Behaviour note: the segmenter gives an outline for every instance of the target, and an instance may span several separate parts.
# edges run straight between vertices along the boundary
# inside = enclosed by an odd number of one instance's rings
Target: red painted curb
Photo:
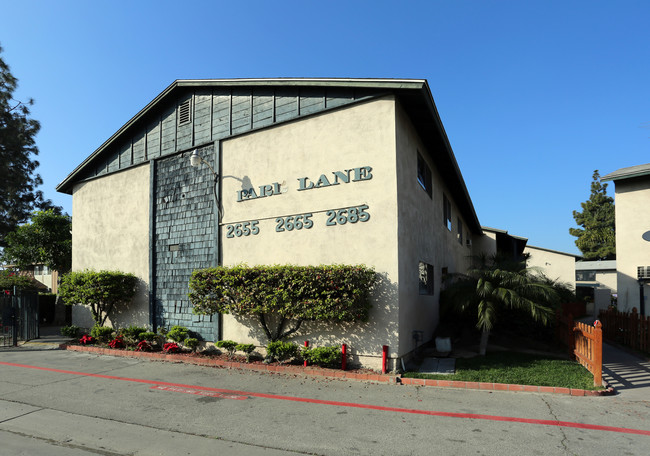
[[[530,392],[588,397],[595,397],[606,396],[615,394],[615,389],[607,384],[605,390],[586,390],[569,388],[511,384],[439,380],[412,378],[403,378],[399,376],[374,373],[368,374],[337,370],[328,371],[316,369],[312,367],[306,369],[298,366],[249,364],[218,359],[189,358],[182,355],[107,349],[99,347],[61,344],[59,349],[106,355],[185,363],[220,368],[250,370],[255,371],[329,378],[346,380],[369,381],[377,383],[386,383],[421,386],[445,387],[491,391]]]

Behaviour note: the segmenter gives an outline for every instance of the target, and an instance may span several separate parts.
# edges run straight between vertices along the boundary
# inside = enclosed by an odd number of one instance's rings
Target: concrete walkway
[[[650,360],[645,358],[640,357],[618,347],[603,342],[603,380],[615,389],[618,395],[623,399],[633,401],[650,401]]]

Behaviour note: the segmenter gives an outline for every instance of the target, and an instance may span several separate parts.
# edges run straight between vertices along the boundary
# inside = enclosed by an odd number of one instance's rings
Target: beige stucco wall
[[[300,343],[307,338],[313,346],[347,343],[353,359],[373,368],[380,368],[382,345],[389,345],[393,353],[397,348],[398,319],[397,284],[398,280],[396,179],[395,158],[395,102],[391,97],[333,111],[224,141],[221,145],[223,177],[222,181],[223,223],[221,238],[224,265],[245,264],[364,264],[374,267],[383,279],[376,293],[370,320],[366,323],[330,326],[316,323],[306,324],[294,340]],[[224,315],[222,338],[261,345],[266,343],[258,322]],[[372,179],[298,191],[299,178],[307,177],[315,183],[323,174],[333,181],[333,173],[366,166],[371,167]],[[327,210],[365,205],[370,216],[368,221],[326,227]],[[276,217],[312,213],[313,228],[276,233]],[[238,191],[253,186],[259,193],[259,186],[280,183],[283,194],[238,202]],[[259,220],[259,235],[227,238],[227,225],[251,220]]]
[[[484,255],[489,258],[497,254],[497,250],[496,237],[496,233],[491,231],[484,231],[482,235],[478,235],[474,237],[473,242],[473,249],[476,255]]]
[[[131,306],[126,309],[116,309],[110,321],[113,325],[122,326],[133,324],[148,325],[149,237],[149,222],[150,164],[143,165],[76,185],[73,190],[72,241],[73,245],[72,258],[72,270],[77,271],[86,269],[101,270],[116,270],[135,274],[140,280],[138,293]],[[79,326],[88,327],[93,325],[89,310],[76,305],[73,309],[73,323]]]
[[[417,346],[413,336],[413,331],[422,331],[423,339],[420,343],[431,340],[439,323],[439,299],[442,282],[442,271],[445,267],[448,273],[466,272],[473,249],[465,243],[468,233],[466,220],[461,217],[462,229],[462,245],[458,238],[458,218],[460,214],[451,193],[446,187],[430,156],[430,151],[426,150],[405,112],[399,107],[396,115],[397,135],[397,169],[399,272],[399,354],[407,354]],[[433,265],[434,277],[434,295],[421,295],[419,291],[419,261]],[[430,197],[417,181],[417,170],[418,150],[432,172],[432,196]],[[452,229],[448,230],[444,223],[443,206],[443,193],[451,201]]]
[[[528,267],[538,268],[549,278],[569,285],[574,291],[576,286],[575,277],[575,256],[573,255],[549,250],[532,246],[526,246],[524,250],[524,254],[529,254],[530,256],[527,262]]]
[[[634,306],[639,310],[639,286],[637,280],[637,266],[650,266],[650,242],[643,240],[642,235],[650,229],[650,213],[647,209],[650,198],[650,177],[646,176],[641,178],[620,180],[615,182],[616,249],[618,308],[623,311],[631,311]],[[644,291],[646,312],[648,312],[648,301],[650,293],[650,286],[646,285]]]

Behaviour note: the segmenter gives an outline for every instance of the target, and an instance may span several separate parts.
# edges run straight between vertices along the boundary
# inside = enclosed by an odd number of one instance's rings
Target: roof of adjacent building
[[[616,270],[616,260],[604,260],[600,261],[596,260],[597,261],[577,261],[575,265],[576,270],[609,270]]]
[[[277,124],[379,97],[393,94],[404,108],[422,140],[431,152],[432,158],[472,232],[481,234],[482,230],[466,186],[440,118],[427,81],[423,79],[358,79],[336,78],[277,78],[273,79],[226,79],[176,80],[119,129],[70,173],[57,187],[57,191],[71,194],[75,184],[115,171],[108,164],[117,149],[139,131],[146,130],[148,122],[154,121],[180,97],[193,91],[206,90],[235,90],[250,90],[251,112],[255,91],[269,91],[275,96],[276,90],[298,90],[298,95],[303,91],[316,90],[322,93],[323,104],[304,113],[299,110],[295,116],[277,121],[273,119],[271,124]],[[342,90],[352,91],[353,95],[334,107],[326,106],[329,94]],[[251,119],[249,130],[233,129],[212,140],[220,140],[253,131],[258,128],[267,128],[269,123],[257,128]],[[120,166],[119,170],[141,164],[151,158],[144,156],[140,162]],[[199,148],[202,144],[192,144],[188,149]],[[176,144],[175,153],[184,151]]]
[[[581,256],[570,253],[560,251],[541,247],[529,245],[527,245],[527,248],[539,250],[548,252],[561,255],[570,256],[574,258],[581,258]]]
[[[610,180],[614,181],[650,175],[650,164],[646,164],[642,165],[638,165],[630,167],[622,168],[618,170],[601,177],[601,181],[605,181]]]

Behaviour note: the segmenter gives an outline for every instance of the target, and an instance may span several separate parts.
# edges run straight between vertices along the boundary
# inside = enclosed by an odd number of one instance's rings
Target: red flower
[[[109,343],[109,347],[115,349],[120,349],[125,348],[125,344],[123,340],[122,336],[118,336],[113,340]]]
[[[174,342],[170,342],[172,343],[165,343],[163,347],[163,351],[166,353],[176,353],[180,351],[180,350],[179,346]]]
[[[91,344],[95,343],[95,339],[93,337],[86,334],[84,334],[79,341],[80,343],[85,345],[87,344]]]

